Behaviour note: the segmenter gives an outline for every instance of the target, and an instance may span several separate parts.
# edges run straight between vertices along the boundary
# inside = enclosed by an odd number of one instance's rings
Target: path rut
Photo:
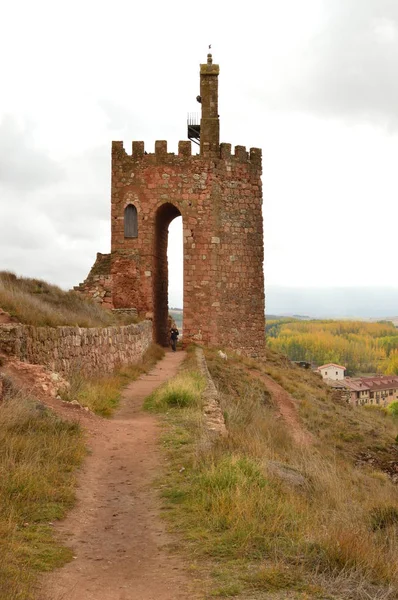
[[[172,542],[160,517],[160,505],[152,483],[160,470],[162,459],[157,446],[160,430],[159,422],[154,416],[142,411],[143,400],[157,387],[176,374],[185,356],[184,352],[168,352],[152,371],[133,382],[125,389],[120,407],[114,419],[108,421],[87,417],[85,425],[88,429],[90,454],[86,461],[80,477],[77,505],[58,527],[60,535],[75,552],[74,560],[45,578],[41,600],[180,600],[197,597],[193,591],[182,560],[171,554],[167,546]]]
[[[265,374],[254,371],[250,371],[250,375],[256,377],[262,381],[271,394],[282,417],[288,426],[291,434],[296,443],[302,446],[310,446],[313,441],[311,434],[305,429],[304,425],[300,421],[294,401],[291,395],[280,385],[269,376]]]

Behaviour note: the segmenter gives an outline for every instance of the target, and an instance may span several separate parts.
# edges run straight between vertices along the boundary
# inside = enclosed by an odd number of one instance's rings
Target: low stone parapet
[[[109,372],[113,371],[116,367],[133,363],[139,361],[152,342],[152,324],[149,320],[140,323],[123,326],[114,326],[102,328],[86,328],[65,326],[52,328],[48,327],[37,327],[12,323],[0,325],[0,353],[15,357],[25,362],[44,365],[53,371],[60,372],[66,374],[78,369],[88,372],[96,371]]]
[[[206,381],[206,387],[202,396],[204,403],[204,418],[205,426],[210,438],[215,439],[219,437],[223,437],[227,435],[227,431],[223,414],[220,407],[218,391],[217,390],[209,372],[204,354],[203,349],[197,346],[196,353],[199,368]]]

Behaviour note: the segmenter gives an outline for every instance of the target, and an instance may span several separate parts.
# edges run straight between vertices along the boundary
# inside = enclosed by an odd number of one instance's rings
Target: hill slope
[[[210,446],[201,423],[201,406],[194,403],[185,408],[168,408],[166,417],[170,428],[165,440],[172,466],[162,488],[168,518],[180,535],[184,552],[191,556],[196,569],[205,576],[211,595],[223,597],[254,598],[284,598],[385,599],[398,597],[398,573],[396,561],[398,538],[398,491],[392,480],[398,461],[395,439],[398,429],[398,422],[381,411],[352,407],[334,400],[330,391],[316,375],[300,369],[278,354],[270,352],[266,363],[231,356],[224,362],[214,350],[206,350],[208,366],[218,388],[229,436]],[[293,425],[280,408],[280,390],[290,399],[295,421]],[[300,427],[305,437],[293,435],[292,427]]]
[[[97,327],[130,323],[134,321],[131,317],[117,316],[80,294],[72,291],[66,292],[55,286],[41,280],[18,277],[14,273],[0,272],[0,308],[7,312],[13,320],[26,324],[41,326],[50,326],[69,325],[85,327]]]

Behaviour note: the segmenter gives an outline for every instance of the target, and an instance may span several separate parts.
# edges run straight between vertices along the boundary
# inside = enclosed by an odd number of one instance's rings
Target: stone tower
[[[219,143],[218,87],[219,65],[213,65],[210,53],[206,63],[200,66],[201,123],[200,130],[200,154],[192,155],[190,141],[179,141],[178,154],[168,153],[166,141],[156,141],[154,153],[146,153],[142,141],[132,141],[132,155],[126,153],[122,142],[112,142],[111,270],[110,281],[113,308],[136,308],[139,314],[153,319],[154,340],[163,345],[168,344],[168,265],[167,260],[168,226],[175,217],[182,216],[183,226],[184,321],[183,325],[184,341],[239,349],[250,356],[263,354],[265,343],[261,161],[261,149],[237,146],[231,154],[231,144]]]

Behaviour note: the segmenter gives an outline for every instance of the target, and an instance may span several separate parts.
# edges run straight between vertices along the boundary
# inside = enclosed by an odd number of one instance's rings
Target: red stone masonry
[[[146,153],[143,141],[132,142],[132,154],[126,153],[122,142],[112,142],[111,273],[113,307],[118,308],[135,307],[140,314],[153,319],[154,337],[156,342],[167,346],[168,286],[167,245],[169,223],[181,214],[183,222],[184,282],[184,341],[237,349],[249,355],[260,355],[264,353],[265,340],[261,150],[253,147],[248,153],[244,146],[236,146],[233,154],[230,144],[219,144],[218,91],[218,65],[213,65],[210,54],[207,64],[201,66],[202,123],[200,140],[201,152],[197,155],[191,155],[191,141],[179,141],[178,154],[168,153],[166,141],[156,141],[154,153]],[[131,221],[125,230],[126,209],[131,203],[135,208],[138,228],[136,237],[127,237]],[[130,207],[129,215],[135,212]]]
[[[133,142],[133,152],[131,156],[126,153],[121,142],[112,142],[112,244],[111,263],[113,286],[113,302],[115,307],[136,307],[138,312],[154,319],[156,342],[167,343],[167,236],[169,224],[175,216],[182,215],[184,243],[184,340],[237,348],[251,354],[262,352],[265,342],[263,259],[263,237],[261,177],[261,150],[251,149],[249,155],[243,147],[238,146],[232,156],[230,144],[221,144],[219,156],[209,158],[201,155],[191,156],[190,142],[179,142],[179,155],[167,153],[167,142],[156,142],[155,154],[144,154],[143,142]],[[138,237],[124,238],[124,210],[130,202],[136,207],[138,216]]]

